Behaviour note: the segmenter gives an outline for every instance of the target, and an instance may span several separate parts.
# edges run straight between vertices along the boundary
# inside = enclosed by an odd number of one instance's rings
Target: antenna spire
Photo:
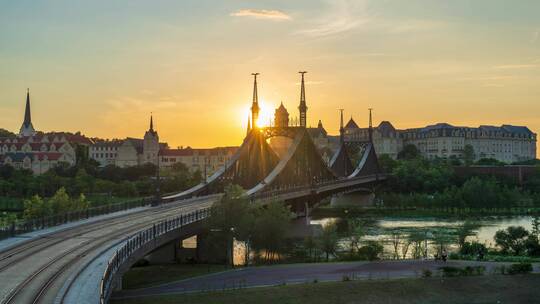
[[[251,124],[254,129],[256,127],[259,114],[259,110],[260,110],[258,102],[257,82],[257,75],[259,75],[259,73],[252,73],[251,75],[255,76],[254,77],[253,97],[251,109],[252,115],[251,120],[252,118],[252,122]]]
[[[373,143],[373,135],[372,118],[372,108],[368,108],[369,112],[369,139],[370,143]]]
[[[302,127],[306,127],[307,125],[307,109],[305,93],[304,74],[308,72],[306,71],[298,71],[301,75],[301,82],[300,103],[299,107],[300,117],[300,126]]]
[[[339,128],[340,136],[340,140],[342,144],[344,141],[344,122],[343,117],[344,109],[339,109],[340,113],[340,130]]]

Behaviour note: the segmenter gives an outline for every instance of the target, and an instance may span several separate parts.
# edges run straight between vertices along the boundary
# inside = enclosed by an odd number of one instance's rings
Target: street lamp
[[[160,163],[160,153],[158,148],[158,151],[156,155],[157,156],[156,175],[155,193],[155,197],[154,201],[152,205],[155,206],[156,206],[160,205],[161,201],[160,188],[160,167],[159,169]]]

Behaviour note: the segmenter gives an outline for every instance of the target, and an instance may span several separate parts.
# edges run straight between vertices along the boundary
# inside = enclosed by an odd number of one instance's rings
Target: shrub
[[[431,277],[432,277],[432,271],[428,269],[423,269],[422,272],[422,277],[426,278]]]
[[[461,269],[457,267],[446,266],[444,267],[440,267],[439,270],[441,270],[444,277],[452,277],[459,276],[461,272]]]
[[[510,265],[510,266],[507,271],[508,275],[523,274],[532,272],[533,268],[531,263],[517,263]]]
[[[442,275],[445,277],[467,276],[482,275],[485,273],[485,267],[483,266],[467,266],[464,268],[455,267],[449,266],[444,266],[446,267],[442,267],[438,268],[442,271]]]
[[[365,246],[360,247],[357,253],[360,259],[366,259],[371,261],[379,259],[381,254],[382,254],[384,249],[382,245],[376,241],[367,241]]]
[[[481,253],[483,254],[487,253],[487,249],[485,245],[475,241],[473,242],[464,242],[460,250],[460,254],[463,255],[468,255],[475,256]]]

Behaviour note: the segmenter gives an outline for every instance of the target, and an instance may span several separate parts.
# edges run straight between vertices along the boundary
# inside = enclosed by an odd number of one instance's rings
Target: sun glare
[[[256,123],[257,127],[263,127],[270,126],[273,122],[274,117],[274,112],[275,108],[272,104],[264,100],[259,100],[259,106],[260,110],[258,119]],[[251,117],[251,110],[250,106],[244,108],[242,112],[244,124],[247,125],[247,117]]]

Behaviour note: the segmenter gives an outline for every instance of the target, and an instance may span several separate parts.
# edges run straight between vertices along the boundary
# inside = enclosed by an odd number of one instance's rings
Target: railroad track
[[[61,253],[34,271],[12,289],[2,302],[6,303],[41,303],[49,292],[51,288],[62,276],[69,269],[83,260],[86,256],[99,249],[106,244],[115,240],[120,240],[122,236],[129,235],[166,218],[183,209],[193,207],[198,204],[200,200],[195,200],[184,204],[176,204],[158,209],[150,209],[121,221],[117,221],[113,218],[107,219],[110,223],[96,222],[78,226],[67,231],[59,232],[62,237],[53,236],[54,241],[47,237],[27,243],[7,251],[0,257],[0,261],[8,262],[0,267],[0,272],[13,266],[20,265],[25,259],[42,250],[90,233],[118,225],[148,217],[148,219],[125,229],[119,228],[118,232],[109,233],[99,240],[94,238],[84,241],[76,246]],[[155,218],[151,215],[156,213],[164,213]]]

